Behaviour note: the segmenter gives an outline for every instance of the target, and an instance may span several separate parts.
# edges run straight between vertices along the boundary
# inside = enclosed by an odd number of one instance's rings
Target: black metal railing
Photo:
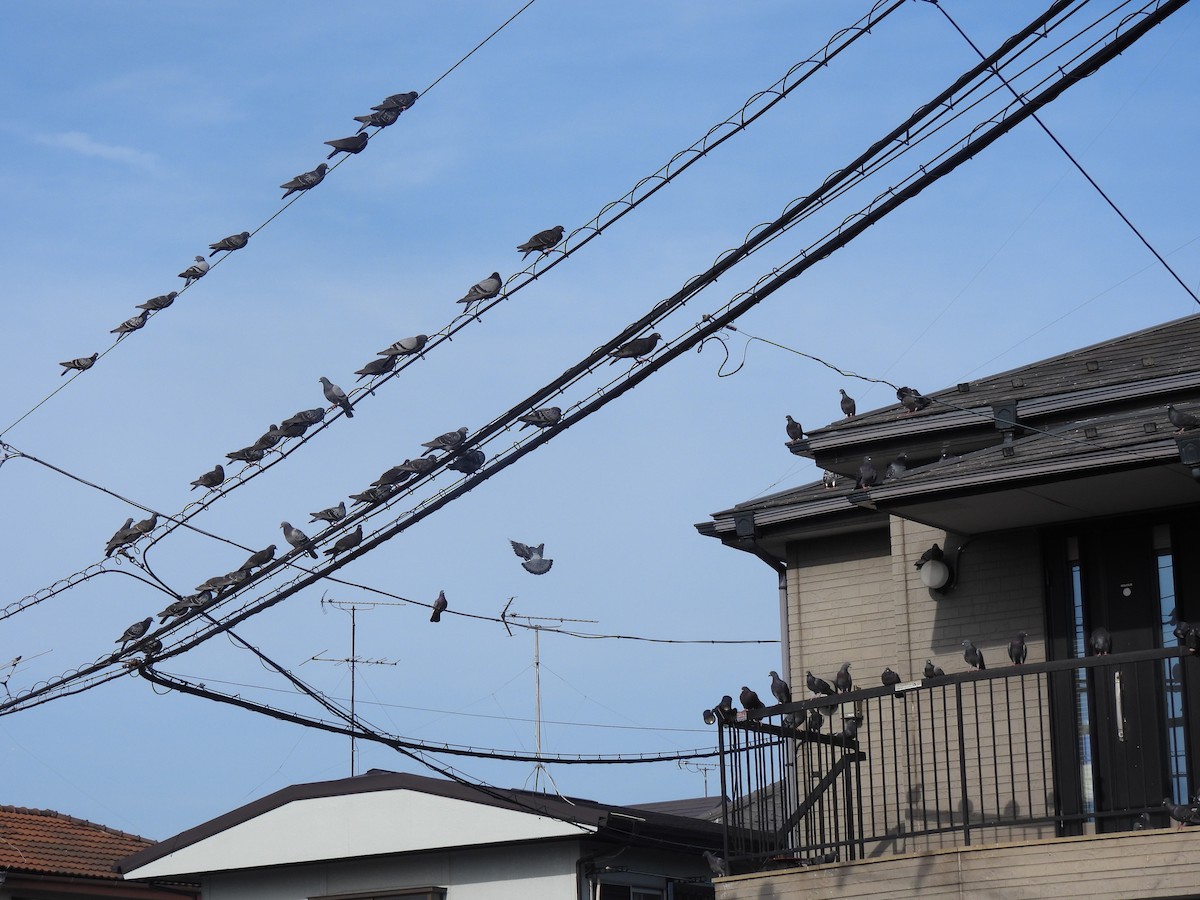
[[[1196,779],[1191,733],[1200,715],[1188,716],[1188,680],[1200,687],[1200,663],[1184,649],[1171,648],[970,672],[796,702],[717,718],[727,859],[736,872],[853,859],[963,845],[1163,826],[1169,822],[1162,801],[1186,802]]]

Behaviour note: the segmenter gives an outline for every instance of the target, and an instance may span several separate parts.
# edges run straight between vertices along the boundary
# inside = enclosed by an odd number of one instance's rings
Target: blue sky
[[[350,389],[356,370],[392,340],[445,326],[466,289],[495,269],[507,276],[523,268],[514,246],[544,227],[581,225],[868,10],[868,3],[537,2],[388,129],[96,366],[3,436],[10,445],[157,510],[176,512],[192,498],[188,482],[295,410],[322,405],[319,375]],[[423,89],[517,8],[517,3],[448,1],[432,4],[54,2],[7,8],[0,58],[7,86],[0,122],[9,156],[0,178],[6,209],[1,277],[9,324],[0,335],[4,428],[61,384],[57,361],[98,352],[138,302],[180,287],[176,275],[214,240],[259,226],[281,207],[279,184],[325,159],[324,141],[353,134],[359,116],[389,93]],[[778,639],[776,578],[763,563],[698,536],[693,526],[716,510],[820,475],[783,448],[785,412],[813,428],[837,418],[839,386],[869,409],[893,397],[783,352],[755,344],[738,375],[718,379],[719,349],[685,355],[624,397],[340,574],[428,604],[444,589],[452,609],[494,616],[509,601],[523,615],[598,620],[588,631],[680,639]],[[201,514],[194,524],[251,548],[282,542],[278,523],[339,502],[446,430],[480,427],[615,334],[884,133],[975,61],[934,6],[914,0],[757,122],[592,243],[386,386],[291,457]],[[1040,132],[1027,123],[742,318],[739,328],[869,375],[932,390],[1192,313],[1195,305]],[[135,676],[0,718],[7,804],[49,808],[159,839],[286,785],[348,775],[348,742],[190,697],[159,693]],[[1186,9],[1044,111],[1043,119],[1196,290],[1196,11]],[[542,635],[543,749],[557,753],[665,752],[712,745],[698,711],[747,682],[765,694],[779,646],[668,645]],[[359,612],[358,655],[397,664],[361,669],[359,710],[382,729],[419,739],[528,751],[534,744],[532,635],[453,615],[435,627],[422,606],[381,606]],[[124,502],[18,458],[0,465],[4,606],[100,559],[106,539],[133,511]],[[99,577],[0,623],[0,658],[26,657],[8,681],[14,693],[107,653],[126,625],[164,607],[169,599],[125,577]],[[332,584],[309,589],[239,626],[237,633],[335,698],[350,696],[346,666],[305,660],[349,655],[349,617],[319,601],[369,602],[370,595]],[[919,152],[723,278],[659,329],[670,340],[916,168]],[[703,794],[703,773],[666,764],[550,769],[562,792],[621,804]],[[224,636],[163,664],[163,670],[307,714],[317,710]],[[240,564],[246,553],[197,534],[177,533],[155,550],[155,570],[181,592]],[[945,8],[987,50],[1041,10],[1038,3],[974,4],[953,0]],[[467,775],[510,788],[528,784],[532,765],[451,760]],[[508,539],[545,544],[555,568],[540,579],[522,572]],[[386,749],[362,746],[358,766],[424,771]]]

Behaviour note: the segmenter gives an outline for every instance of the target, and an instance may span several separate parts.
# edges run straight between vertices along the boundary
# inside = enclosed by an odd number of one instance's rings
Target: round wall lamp
[[[951,570],[942,560],[929,560],[919,570],[920,579],[923,585],[932,590],[941,590],[947,586],[951,578]]]

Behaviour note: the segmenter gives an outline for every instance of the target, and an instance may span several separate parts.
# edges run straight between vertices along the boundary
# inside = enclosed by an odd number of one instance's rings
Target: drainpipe
[[[787,568],[785,560],[767,552],[758,541],[759,532],[753,510],[735,515],[735,534],[739,539],[738,546],[742,549],[747,550],[774,570],[778,578],[778,595],[781,642],[781,655],[780,670],[783,680],[791,683],[790,663],[789,612],[787,589]]]

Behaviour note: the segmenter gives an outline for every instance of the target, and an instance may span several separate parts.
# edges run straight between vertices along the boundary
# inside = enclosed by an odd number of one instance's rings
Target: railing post
[[[968,788],[966,758],[965,733],[963,711],[963,697],[962,682],[957,682],[955,686],[956,690],[956,705],[959,757],[960,782],[962,794],[963,812],[963,824],[964,842],[967,847],[971,845],[970,808],[968,797]]]
[[[729,820],[728,795],[726,773],[726,759],[724,735],[725,723],[718,715],[718,741],[721,800],[723,841],[723,858],[727,860],[730,858],[729,851]]]

